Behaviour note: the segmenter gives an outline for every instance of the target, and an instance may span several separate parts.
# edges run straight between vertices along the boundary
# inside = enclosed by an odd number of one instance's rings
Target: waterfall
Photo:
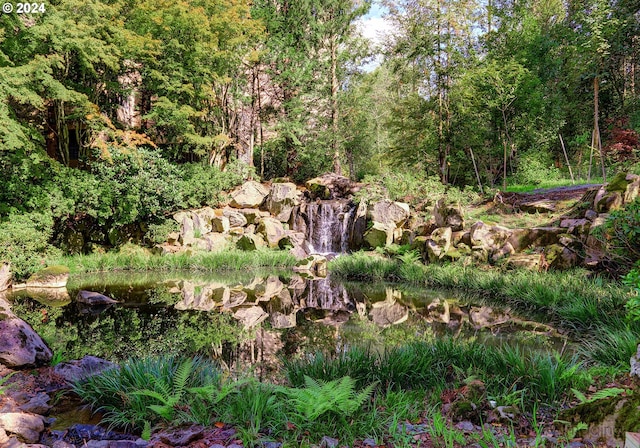
[[[326,200],[322,201],[311,202],[307,204],[303,213],[304,220],[306,225],[305,238],[308,244],[310,253],[321,254],[344,253],[349,249],[349,241],[350,231],[355,214],[356,208],[352,202],[345,200]]]

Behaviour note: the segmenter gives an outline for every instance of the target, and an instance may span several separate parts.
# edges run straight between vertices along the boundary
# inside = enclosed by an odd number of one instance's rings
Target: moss
[[[616,174],[612,180],[606,185],[605,190],[608,192],[624,192],[626,189],[629,183],[626,179],[626,173],[622,172]]]
[[[41,280],[56,276],[65,275],[70,273],[69,267],[62,265],[53,265],[39,271],[33,274],[29,279],[29,281]]]
[[[640,392],[636,392],[627,399],[622,406],[616,419],[615,424],[614,435],[620,439],[624,439],[625,432],[640,432]]]
[[[615,412],[617,404],[623,398],[618,396],[605,398],[591,402],[582,403],[575,407],[570,409],[564,410],[560,413],[560,418],[575,423],[581,422],[589,425],[601,423],[607,416],[611,415]]]

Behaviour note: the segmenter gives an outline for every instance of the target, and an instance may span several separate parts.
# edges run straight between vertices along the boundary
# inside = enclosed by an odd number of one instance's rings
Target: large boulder
[[[349,240],[349,247],[354,250],[358,249],[362,246],[364,234],[366,230],[367,212],[368,207],[365,200],[361,200],[356,210],[352,223],[350,231]]]
[[[237,211],[242,214],[245,218],[249,226],[250,225],[256,223],[262,218],[270,216],[269,212],[260,210],[255,208],[245,208],[243,209],[238,209]]]
[[[53,265],[55,266],[50,266],[35,273],[27,280],[26,285],[27,287],[48,288],[61,288],[66,286],[69,276],[69,268],[61,265]]]
[[[235,318],[241,322],[245,329],[249,329],[255,327],[268,318],[268,314],[259,306],[253,306],[251,307],[238,309],[234,314],[234,318]]]
[[[451,227],[452,231],[458,231],[463,230],[464,225],[464,221],[462,208],[458,205],[447,205],[443,198],[436,202],[433,212],[435,222],[437,227]]]
[[[554,244],[545,248],[544,254],[548,267],[558,270],[563,270],[571,268],[578,264],[579,258],[575,251],[568,247],[566,247],[560,244]]]
[[[389,245],[393,243],[394,232],[395,226],[393,227],[388,226],[382,223],[374,222],[372,227],[365,232],[363,239],[364,245],[371,248],[382,247]]]
[[[246,216],[238,210],[230,208],[226,208],[222,210],[223,216],[227,217],[229,221],[230,228],[237,227],[244,227],[248,224],[248,220]],[[248,209],[251,210],[256,210],[254,209]]]
[[[265,240],[262,235],[258,234],[246,234],[241,236],[236,243],[236,247],[241,250],[246,251],[253,251],[266,246]]]
[[[371,221],[381,223],[386,226],[393,227],[401,227],[406,222],[410,215],[410,211],[409,204],[384,200],[374,204],[369,212]]]
[[[298,260],[294,266],[293,269],[294,272],[298,272],[316,275],[320,277],[326,277],[327,273],[327,258],[321,255],[310,255],[309,257],[302,259]]]
[[[0,263],[0,292],[7,290],[11,286],[12,278],[12,274],[10,268],[10,263]]]
[[[442,259],[449,250],[451,246],[452,230],[450,227],[442,227],[444,228],[439,228],[433,231],[430,238],[426,242],[426,249],[429,261],[432,262]]]
[[[8,302],[0,299],[0,340],[0,363],[10,368],[28,366],[38,366],[48,364],[52,358],[52,352],[39,335],[35,332],[31,326],[11,312]]]
[[[0,413],[0,427],[8,434],[14,434],[19,441],[30,444],[34,444],[38,442],[40,435],[44,430],[44,418],[39,415],[32,414],[21,412],[9,412],[7,413]],[[17,446],[25,446],[22,444],[18,444]]]
[[[470,240],[472,247],[485,249],[489,252],[493,252],[501,248],[510,236],[511,232],[509,229],[499,226],[489,226],[482,221],[478,221],[471,226],[470,233]]]
[[[231,193],[231,207],[240,209],[245,208],[257,208],[262,204],[269,193],[268,188],[258,182],[252,181],[248,181]]]
[[[277,219],[282,222],[287,222],[290,220],[292,211],[294,207],[300,204],[300,199],[302,192],[298,191],[295,184],[288,182],[284,183],[276,183],[272,184],[270,193],[267,198],[266,205],[268,211]]]
[[[111,369],[120,368],[117,364],[111,362],[94,356],[86,356],[79,360],[74,360],[57,364],[54,368],[54,372],[62,377],[70,384],[77,381],[83,380],[96,375],[106,370]]]
[[[558,243],[560,235],[567,232],[566,228],[558,227],[538,227],[534,228],[523,228],[511,230],[508,241],[517,253],[529,248],[542,247]]]
[[[194,210],[191,215],[191,219],[193,220],[194,228],[194,232],[195,232],[201,235],[207,234],[213,230],[212,225],[212,220],[216,214],[214,210],[210,207],[206,207],[199,210]]]
[[[75,298],[77,302],[86,304],[91,306],[102,305],[108,305],[117,303],[117,301],[105,295],[96,292],[84,290],[80,290]]]
[[[195,239],[195,234],[194,223],[189,215],[181,215],[182,217],[181,228],[180,232],[179,241],[183,246],[188,246],[192,245]]]
[[[271,248],[278,248],[280,240],[286,236],[285,231],[283,226],[281,222],[274,218],[262,218],[259,222],[256,231],[264,236],[268,246]]]
[[[306,186],[312,199],[330,199],[347,198],[351,196],[362,188],[362,185],[358,184],[343,176],[332,173],[328,173],[310,180],[305,183]]]

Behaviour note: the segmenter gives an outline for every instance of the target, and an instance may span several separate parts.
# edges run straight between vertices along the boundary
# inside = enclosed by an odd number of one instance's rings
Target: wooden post
[[[483,193],[483,188],[479,174],[475,160],[475,159],[472,148],[470,146],[469,149],[473,165],[477,180],[480,192],[481,193]]]
[[[559,132],[559,137],[563,151],[565,159],[566,162],[569,170],[572,182],[572,184],[575,184],[575,182],[571,166],[568,157],[563,139],[560,133]]]

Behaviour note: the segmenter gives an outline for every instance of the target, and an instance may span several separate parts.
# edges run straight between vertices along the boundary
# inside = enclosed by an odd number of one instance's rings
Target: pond
[[[52,348],[56,360],[77,359],[89,354],[115,361],[165,353],[207,356],[218,360],[232,369],[245,369],[254,365],[261,375],[277,368],[279,360],[321,351],[335,353],[354,345],[365,345],[375,350],[412,341],[448,337],[479,341],[486,344],[510,343],[540,349],[564,350],[567,340],[545,324],[522,320],[508,309],[493,307],[474,299],[456,297],[446,292],[384,284],[342,283],[331,278],[309,278],[288,271],[284,272],[237,272],[203,276],[180,272],[164,273],[118,273],[72,276],[66,289],[54,291],[34,290],[15,291],[10,298],[15,313],[30,323]],[[108,306],[90,306],[77,302],[75,298],[81,290],[101,293],[119,302]]]

